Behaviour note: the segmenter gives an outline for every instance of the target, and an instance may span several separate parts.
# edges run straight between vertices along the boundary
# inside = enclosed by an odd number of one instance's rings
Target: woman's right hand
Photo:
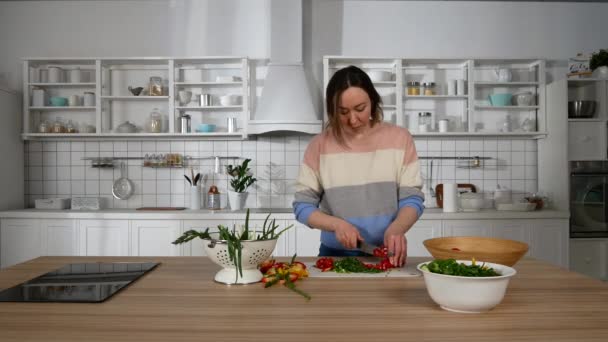
[[[356,249],[358,241],[364,241],[357,228],[348,222],[341,219],[337,219],[334,225],[334,231],[336,238],[345,248],[350,249]]]

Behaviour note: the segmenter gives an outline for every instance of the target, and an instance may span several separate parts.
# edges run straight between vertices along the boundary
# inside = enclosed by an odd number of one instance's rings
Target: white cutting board
[[[338,278],[381,278],[388,277],[386,278],[399,277],[414,277],[421,276],[421,273],[416,268],[416,264],[407,264],[400,268],[394,268],[385,272],[377,273],[337,273],[332,271],[322,272],[320,269],[316,268],[314,262],[305,262],[309,273],[309,277]],[[380,259],[370,260],[361,259],[367,263],[376,263]]]

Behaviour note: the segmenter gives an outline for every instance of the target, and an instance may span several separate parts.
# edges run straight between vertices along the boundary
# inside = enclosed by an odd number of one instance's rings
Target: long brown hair
[[[381,106],[381,99],[370,78],[364,71],[357,67],[351,65],[337,71],[331,78],[328,83],[326,91],[326,109],[328,117],[326,128],[330,130],[338,142],[342,145],[346,145],[341,127],[339,121],[338,107],[340,98],[343,92],[350,87],[357,87],[363,89],[369,96],[371,103],[371,125],[373,126],[383,120],[383,112]]]

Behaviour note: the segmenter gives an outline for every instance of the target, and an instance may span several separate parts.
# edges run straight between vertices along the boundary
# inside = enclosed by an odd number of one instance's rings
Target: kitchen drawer
[[[608,280],[608,240],[600,239],[570,239],[570,270],[590,276],[599,279]]]

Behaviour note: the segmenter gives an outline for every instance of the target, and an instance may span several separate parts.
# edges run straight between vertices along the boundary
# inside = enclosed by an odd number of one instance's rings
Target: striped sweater
[[[407,206],[415,208],[419,217],[423,210],[424,196],[420,190],[422,183],[419,163],[412,137],[407,130],[387,123],[379,123],[374,126],[365,138],[349,143],[349,148],[345,148],[338,143],[331,132],[326,131],[314,137],[307,147],[300,170],[293,205],[296,219],[307,226],[310,213],[320,209],[327,214],[344,219],[358,228],[362,236],[367,242],[378,245],[384,243],[384,233],[401,208]],[[321,242],[329,248],[345,249],[337,240],[333,232],[322,231]]]

